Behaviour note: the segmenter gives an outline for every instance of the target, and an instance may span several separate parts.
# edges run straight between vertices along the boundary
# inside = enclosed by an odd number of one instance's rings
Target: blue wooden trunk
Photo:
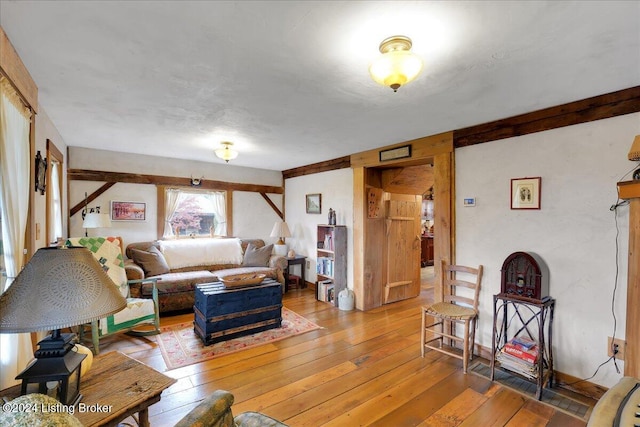
[[[247,335],[266,330],[280,327],[282,319],[282,291],[281,284],[271,279],[265,279],[261,284],[243,288],[225,289],[221,282],[196,285],[194,309],[195,315],[194,330],[206,345]]]

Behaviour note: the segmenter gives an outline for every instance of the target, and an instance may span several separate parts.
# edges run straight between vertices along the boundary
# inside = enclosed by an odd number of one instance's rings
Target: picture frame
[[[410,158],[412,155],[412,148],[411,144],[406,145],[394,148],[379,151],[379,161],[381,162],[400,159],[406,158]]]
[[[146,203],[142,202],[116,201],[111,201],[110,211],[111,213],[111,221],[146,221]]]
[[[511,210],[537,210],[541,209],[541,177],[528,177],[522,178],[511,179]]]
[[[317,193],[313,194],[306,194],[306,214],[321,214],[321,193]]]
[[[35,188],[35,192],[40,192],[44,196],[46,189],[46,177],[47,163],[46,158],[42,158],[40,151],[37,151],[35,158]]]

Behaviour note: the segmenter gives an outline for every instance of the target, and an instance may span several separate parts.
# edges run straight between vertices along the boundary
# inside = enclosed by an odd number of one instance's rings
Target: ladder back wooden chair
[[[442,289],[443,301],[422,307],[421,346],[421,353],[424,358],[426,348],[444,353],[463,360],[463,373],[467,374],[468,362],[473,356],[476,326],[478,315],[478,302],[483,272],[483,265],[476,268],[458,265],[449,265],[442,259],[442,271],[440,282]],[[464,332],[462,337],[456,335],[455,328],[456,324],[464,324]],[[462,343],[462,349],[456,347],[456,343]]]

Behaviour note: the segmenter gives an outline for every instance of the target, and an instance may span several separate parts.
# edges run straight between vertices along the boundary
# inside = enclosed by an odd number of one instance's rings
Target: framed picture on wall
[[[321,194],[318,193],[314,194],[306,194],[306,214],[321,214]]]
[[[511,209],[534,209],[532,210],[540,209],[541,193],[541,177],[534,177],[532,178],[523,178],[511,179]]]
[[[111,201],[111,221],[145,221],[146,217],[146,203],[142,202]]]

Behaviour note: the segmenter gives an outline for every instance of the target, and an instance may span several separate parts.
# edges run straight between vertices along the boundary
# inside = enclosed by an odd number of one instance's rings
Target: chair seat
[[[445,302],[440,302],[432,305],[423,307],[427,315],[442,317],[449,319],[466,320],[475,317],[478,313],[473,308],[461,306]]]

